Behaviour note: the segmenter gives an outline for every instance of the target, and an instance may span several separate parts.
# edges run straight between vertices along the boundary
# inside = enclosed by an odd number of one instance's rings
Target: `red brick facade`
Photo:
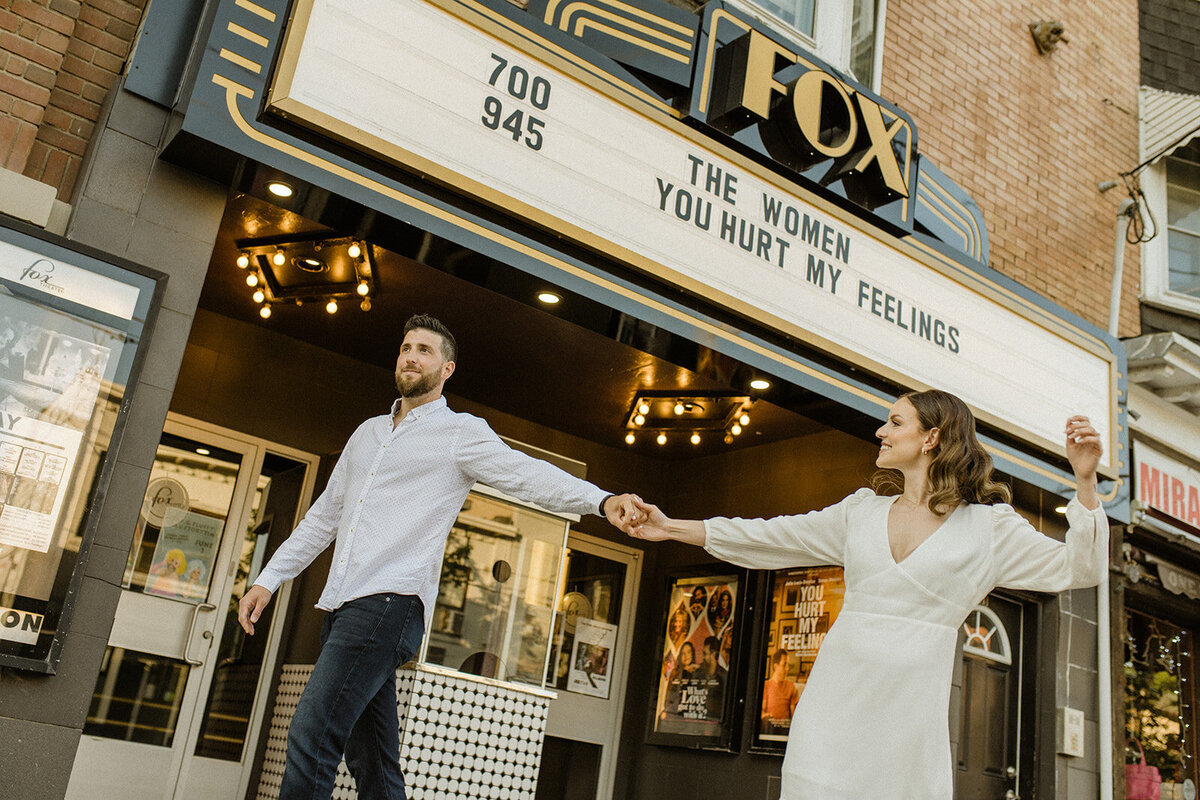
[[[61,200],[69,200],[89,140],[107,93],[124,67],[146,0],[0,0],[0,166],[55,187]]]
[[[967,5],[955,0],[891,0],[887,5],[882,94],[913,115],[917,122],[921,149],[978,201],[988,226],[992,267],[1102,327],[1107,326],[1116,208],[1125,192],[1123,188],[1100,194],[1097,186],[1138,164],[1137,96],[1139,55],[1137,4],[1112,0],[1054,6],[1042,12],[1027,4],[1008,3]],[[1126,247],[1120,326],[1121,336],[1138,334],[1138,247]],[[1059,15],[1070,41],[1047,54],[1039,54],[1028,27],[1043,13]]]

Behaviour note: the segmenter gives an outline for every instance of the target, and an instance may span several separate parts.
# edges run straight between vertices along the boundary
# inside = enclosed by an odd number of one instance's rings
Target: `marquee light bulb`
[[[635,434],[631,431],[626,434],[625,438],[625,442],[629,445],[633,445],[636,439]]]
[[[270,317],[272,313],[271,307],[269,305],[265,305],[260,308],[259,313],[261,318],[266,319]]]
[[[277,250],[272,257],[272,262],[277,266],[282,266],[286,261],[286,256],[282,250]]]
[[[369,292],[370,288],[368,284],[364,281],[360,281],[357,286],[357,293],[361,296],[366,296]]]
[[[645,415],[638,413],[634,418],[635,424],[640,426],[645,423]]]
[[[738,422],[743,426],[749,425],[750,420],[749,414],[743,413],[738,417]]]
[[[249,263],[249,257],[246,253],[242,253],[237,257],[236,263],[238,267],[244,269],[248,267]]]
[[[638,412],[643,415],[648,414],[650,410],[650,407],[647,403],[643,402],[638,406]]]
[[[693,445],[699,445],[701,441],[700,433],[695,432],[691,435],[690,440]]]
[[[734,436],[740,435],[742,431],[742,426],[736,423],[731,426],[730,431]]]
[[[667,440],[665,433],[659,433],[656,438],[656,442],[660,445],[664,445]]]
[[[360,246],[356,243],[352,243],[347,249],[347,255],[351,258],[358,258],[361,254],[361,250]]]
[[[675,415],[682,415],[685,409],[682,402],[678,402],[673,406],[673,411]]]
[[[252,294],[252,298],[255,303],[263,303],[265,299],[265,294],[262,289],[258,289]]]
[[[254,273],[251,273],[246,276],[245,283],[250,287],[254,287],[258,285],[259,281],[258,275]]]
[[[331,299],[327,304],[325,308],[328,314],[335,314],[338,310],[338,305],[335,299]]]

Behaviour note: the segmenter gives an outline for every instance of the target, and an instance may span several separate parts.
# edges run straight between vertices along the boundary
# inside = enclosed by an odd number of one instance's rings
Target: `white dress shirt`
[[[477,481],[552,511],[596,515],[607,492],[548,463],[508,447],[481,418],[449,409],[443,397],[410,410],[393,430],[392,421],[401,400],[394,402],[391,415],[376,416],[362,423],[348,441],[322,493],[287,540],[277,550],[254,583],[272,592],[306,568],[331,542],[335,542],[331,569],[317,608],[331,611],[356,598],[379,593],[415,594],[423,600],[427,628],[437,594],[446,539],[471,487]]]

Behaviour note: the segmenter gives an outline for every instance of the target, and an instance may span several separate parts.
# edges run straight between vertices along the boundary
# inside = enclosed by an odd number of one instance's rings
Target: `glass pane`
[[[171,747],[189,668],[184,662],[136,651],[109,647],[106,651],[83,732],[85,734],[167,747]]]
[[[1200,297],[1200,237],[1174,230],[1168,230],[1169,259],[1169,286],[1172,291]]]
[[[598,639],[609,638],[615,641],[620,616],[626,570],[626,564],[569,548],[564,564],[564,577],[554,622],[551,658],[547,672],[546,685],[553,688],[603,696],[609,696],[592,690],[607,687],[609,667],[617,656]],[[580,620],[586,620],[596,624],[580,624]],[[611,630],[611,637],[601,637]]]
[[[815,0],[755,0],[754,4],[782,20],[807,36],[812,37],[814,32],[814,18]]]
[[[1200,183],[1194,184],[1187,188],[1173,183],[1168,184],[1168,226],[1172,228],[1195,234],[1200,234]],[[1190,172],[1200,172],[1198,168],[1190,168]]]
[[[1129,610],[1127,617],[1127,635],[1125,645],[1125,662],[1127,735],[1131,749],[1127,754],[1126,763],[1140,763],[1142,750],[1149,768],[1156,770],[1162,781],[1162,796],[1167,797],[1178,788],[1181,797],[1183,781],[1196,782],[1193,632],[1172,623]]]
[[[212,577],[213,561],[219,551],[221,534],[231,503],[241,455],[164,432],[157,452],[129,556],[123,583],[124,588],[191,603],[199,603],[207,596]]]
[[[869,87],[872,81],[875,56],[875,41],[878,22],[877,15],[877,0],[853,0],[852,13],[850,69],[859,82]]]
[[[426,661],[474,674],[541,685],[547,653],[555,587],[566,530],[566,520],[477,493],[470,494],[447,540],[438,597],[434,609]]]
[[[277,603],[270,604],[255,625],[259,635],[247,637],[237,621],[237,604],[247,586],[253,583],[269,555],[287,538],[298,519],[299,504],[306,474],[306,464],[281,456],[268,453],[257,481],[252,513],[243,537],[235,578],[226,606],[226,618],[217,656],[217,664],[201,725],[196,755],[233,761],[241,760],[260,674],[269,638],[268,633]]]

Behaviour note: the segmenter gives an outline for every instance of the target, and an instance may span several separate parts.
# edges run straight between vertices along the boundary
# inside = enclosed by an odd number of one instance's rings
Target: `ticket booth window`
[[[428,635],[425,662],[491,678],[541,686],[546,672],[557,582],[568,526],[566,519],[475,490],[468,497],[447,539],[437,598]]]

